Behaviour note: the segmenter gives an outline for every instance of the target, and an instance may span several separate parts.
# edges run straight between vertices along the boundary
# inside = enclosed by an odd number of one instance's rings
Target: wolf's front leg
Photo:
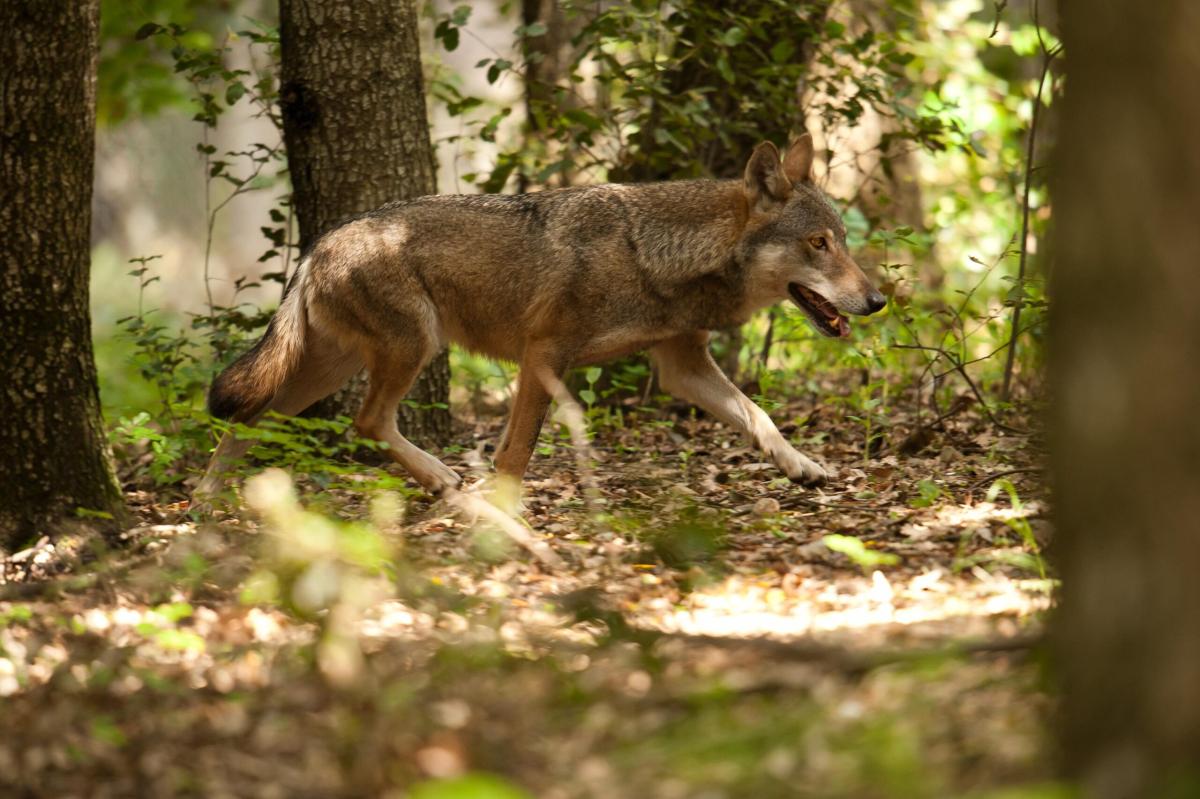
[[[659,371],[660,384],[669,392],[699,406],[723,422],[748,435],[791,480],[807,485],[817,485],[826,482],[827,473],[819,464],[796,450],[782,435],[768,415],[733,384],[714,362],[707,348],[707,332],[699,331],[681,335],[655,346],[651,351]]]

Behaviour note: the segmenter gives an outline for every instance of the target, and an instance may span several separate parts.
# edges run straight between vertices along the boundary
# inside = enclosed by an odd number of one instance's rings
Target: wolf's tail
[[[306,301],[307,259],[302,259],[288,286],[283,300],[270,322],[264,335],[253,347],[220,373],[211,386],[207,399],[209,412],[214,417],[242,422],[250,420],[266,408],[283,384],[296,370],[304,350],[307,321]]]

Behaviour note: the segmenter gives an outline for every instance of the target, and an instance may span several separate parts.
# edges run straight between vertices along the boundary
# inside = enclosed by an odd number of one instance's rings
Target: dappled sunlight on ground
[[[587,502],[576,455],[549,430],[525,488],[525,517],[534,536],[553,550],[562,566],[548,567],[484,521],[460,518],[448,504],[416,496],[402,515],[384,517],[360,490],[324,489],[293,495],[286,481],[272,488],[279,506],[260,519],[244,511],[199,524],[185,518],[186,503],[160,503],[152,494],[130,494],[144,523],[107,542],[85,533],[39,543],[0,562],[0,696],[20,734],[0,744],[0,773],[71,790],[86,775],[127,787],[154,783],[158,796],[197,780],[216,793],[269,778],[283,792],[373,796],[383,786],[480,770],[509,774],[548,797],[695,796],[696,785],[728,785],[723,795],[793,796],[797,778],[807,780],[813,796],[862,795],[880,779],[904,795],[940,797],[969,787],[1040,778],[1049,768],[1043,720],[1050,704],[1027,652],[1035,645],[1056,586],[1040,554],[1052,538],[1038,484],[1035,449],[1007,440],[994,448],[969,422],[930,457],[885,454],[863,467],[852,442],[832,435],[813,452],[835,467],[832,484],[818,491],[795,488],[711,421],[687,419],[672,425],[599,431]],[[446,458],[464,472],[479,465],[477,451]],[[986,494],[997,474],[1008,474],[1014,489]]]
[[[690,595],[682,607],[655,613],[653,609],[642,609],[634,615],[641,622],[667,632],[710,635],[791,637],[806,636],[864,646],[887,644],[889,636],[910,637],[901,627],[926,623],[926,629],[917,637],[948,636],[973,636],[1016,631],[1022,624],[1034,623],[1036,614],[1049,609],[1050,601],[1044,591],[1031,591],[1019,581],[1000,575],[948,576],[938,569],[911,578],[893,582],[880,570],[867,577],[843,577],[831,583],[814,577],[796,579],[792,590],[762,580],[749,582],[740,577],[729,578],[713,589],[702,589]]]

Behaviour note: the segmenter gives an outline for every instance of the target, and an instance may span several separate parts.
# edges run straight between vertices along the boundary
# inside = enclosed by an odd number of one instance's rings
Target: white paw
[[[773,452],[775,462],[791,481],[807,486],[814,486],[824,484],[828,479],[828,474],[822,466],[791,447]]]
[[[461,477],[455,472],[439,460],[429,455],[428,459],[423,459],[419,474],[414,474],[418,482],[433,495],[438,496],[450,489],[456,489],[462,481]]]

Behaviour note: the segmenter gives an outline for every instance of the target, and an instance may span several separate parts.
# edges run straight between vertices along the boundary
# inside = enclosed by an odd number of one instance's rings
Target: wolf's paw
[[[791,481],[796,482],[808,487],[826,484],[829,475],[822,466],[794,449],[790,449],[776,453],[775,461]]]
[[[422,464],[421,474],[415,475],[419,483],[431,494],[435,496],[442,496],[447,490],[457,489],[462,482],[462,478],[455,472],[439,460],[430,456],[427,461]]]

